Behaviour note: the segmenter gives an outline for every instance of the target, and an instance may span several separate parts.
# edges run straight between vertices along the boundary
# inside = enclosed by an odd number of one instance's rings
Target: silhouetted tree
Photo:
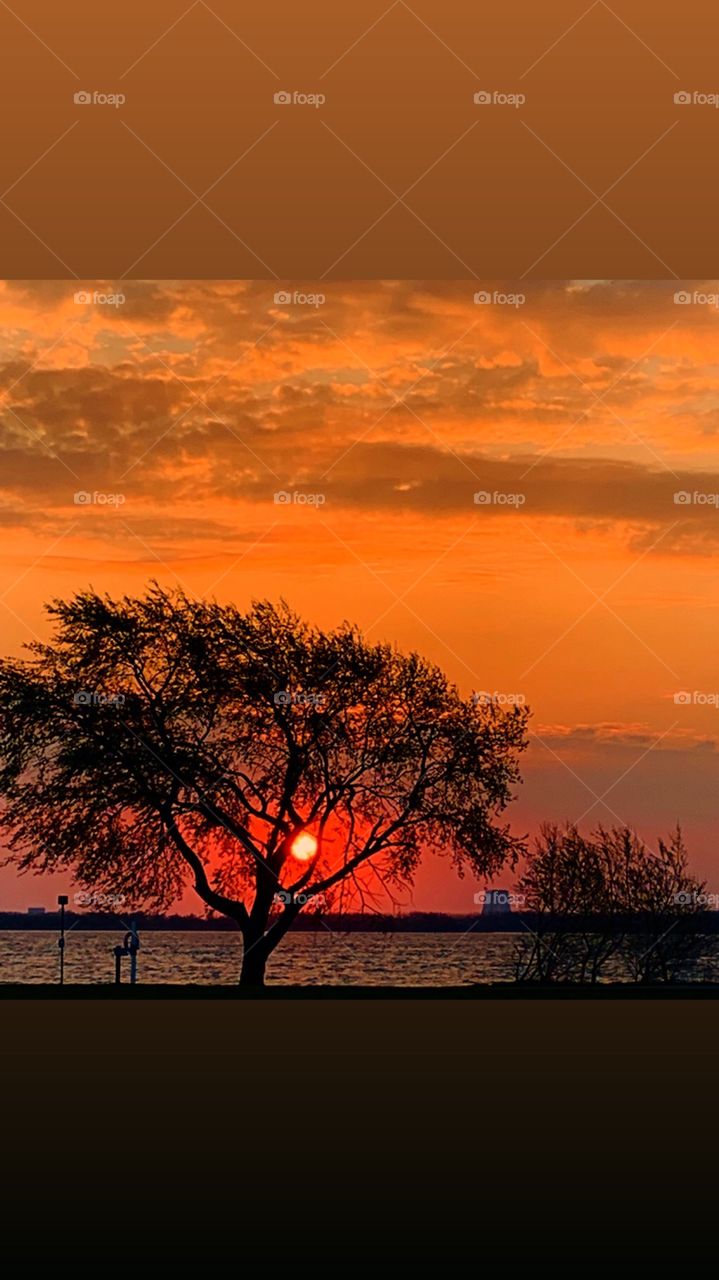
[[[156,583],[144,598],[109,599],[90,591],[48,608],[56,624],[52,643],[30,645],[30,658],[0,663],[0,822],[9,840],[10,857],[24,870],[51,871],[70,867],[81,885],[124,894],[131,901],[156,908],[168,905],[190,881],[207,907],[234,919],[243,936],[242,983],[262,984],[267,958],[304,907],[353,884],[362,889],[364,868],[372,866],[387,883],[409,883],[425,849],[448,855],[459,871],[491,876],[522,847],[498,819],[518,778],[518,755],[526,744],[526,712],[463,699],[440,670],[413,653],[403,655],[387,644],[370,644],[348,623],[329,634],[303,623],[283,604],[255,603],[248,612],[162,590]]]
[[[583,836],[573,824],[562,828],[550,823],[542,827],[519,887],[525,911],[537,914],[534,928],[519,941],[515,957],[517,978],[522,981],[595,983],[608,976],[633,978],[637,982],[670,981],[688,975],[705,942],[694,926],[692,918],[703,909],[703,885],[689,874],[687,854],[679,827],[668,842],[660,839],[654,852],[627,828],[598,828],[589,836]]]

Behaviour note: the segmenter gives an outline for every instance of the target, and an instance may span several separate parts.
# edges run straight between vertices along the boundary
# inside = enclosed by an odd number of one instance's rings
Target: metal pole
[[[68,902],[68,895],[58,895],[58,903],[60,907],[60,936],[58,944],[60,953],[60,985],[64,985],[64,965],[65,943],[65,906]]]
[[[121,966],[123,954],[125,954],[123,947],[119,946],[114,947],[115,963],[115,984],[121,984]]]

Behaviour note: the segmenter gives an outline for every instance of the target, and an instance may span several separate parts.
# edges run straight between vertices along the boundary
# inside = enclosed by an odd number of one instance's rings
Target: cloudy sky
[[[688,836],[695,869],[719,889],[714,843],[719,795],[719,673],[716,660],[719,440],[719,283],[481,283],[482,303],[467,283],[292,283],[279,301],[266,282],[12,282],[0,286],[0,526],[0,600],[5,654],[48,632],[42,602],[89,585],[112,592],[141,591],[148,578],[243,604],[257,596],[285,597],[298,611],[325,626],[349,617],[374,637],[417,649],[441,664],[462,688],[525,696],[531,707],[533,739],[512,820],[515,831],[532,832],[542,819],[627,822],[650,841],[680,820]],[[417,883],[413,906],[471,912],[476,885],[456,881],[444,863],[430,858]],[[0,872],[0,907],[52,900],[55,887]]]

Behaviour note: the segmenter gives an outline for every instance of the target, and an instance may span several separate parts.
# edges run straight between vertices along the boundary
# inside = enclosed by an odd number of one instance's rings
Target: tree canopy
[[[680,828],[650,849],[629,827],[598,828],[587,836],[571,823],[563,827],[549,823],[543,826],[528,859],[519,887],[524,909],[534,914],[534,926],[518,945],[516,960],[518,978],[523,981],[596,983],[609,977],[639,981],[670,981],[693,974],[705,943],[700,933],[692,927],[705,902],[704,885],[690,873],[686,849]]]

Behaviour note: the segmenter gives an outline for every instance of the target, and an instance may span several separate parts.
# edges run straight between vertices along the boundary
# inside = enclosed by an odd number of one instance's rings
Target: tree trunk
[[[255,939],[254,942],[245,937],[244,950],[239,985],[243,987],[263,987],[265,983],[265,971],[267,959],[267,950],[262,940]]]
[[[256,889],[254,901],[243,931],[244,952],[240,978],[240,987],[263,987],[265,983],[265,969],[267,960],[275,946],[266,933],[275,894],[279,882],[275,868],[259,861],[255,867]]]

